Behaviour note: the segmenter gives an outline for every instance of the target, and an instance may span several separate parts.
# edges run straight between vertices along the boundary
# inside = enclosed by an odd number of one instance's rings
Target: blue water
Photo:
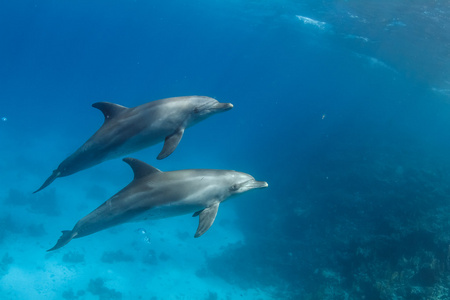
[[[301,1],[169,1],[16,1],[0,3],[0,163],[1,201],[0,222],[0,299],[450,299],[450,185],[450,97],[450,10],[447,1]],[[200,239],[193,238],[199,220],[188,215],[157,221],[126,224],[75,240],[59,250],[47,253],[60,236],[60,231],[68,229],[132,180],[132,170],[118,158],[56,181],[44,191],[31,195],[58,165],[101,126],[104,116],[90,105],[101,100],[132,107],[157,99],[189,95],[206,95],[234,105],[233,110],[211,117],[188,130],[172,156],[157,162],[162,143],[131,155],[164,171],[191,168],[234,169],[268,182],[269,188],[246,193],[221,205],[214,226]]]

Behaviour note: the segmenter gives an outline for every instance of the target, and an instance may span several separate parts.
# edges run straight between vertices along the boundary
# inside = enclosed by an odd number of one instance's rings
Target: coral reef
[[[342,145],[342,149],[337,149],[333,152],[320,153],[320,157],[312,157],[305,177],[305,187],[296,195],[281,195],[285,200],[270,200],[264,205],[259,203],[259,213],[266,218],[248,218],[248,212],[254,203],[242,204],[238,210],[240,226],[245,234],[245,243],[231,244],[221,255],[208,258],[207,265],[197,272],[197,276],[207,276],[212,273],[235,285],[245,288],[277,287],[275,293],[286,299],[450,299],[450,223],[448,217],[450,213],[450,172],[447,167],[450,163],[444,158],[423,156],[420,148],[406,150],[381,143],[377,149],[365,149],[360,145]]]
[[[32,224],[27,227],[27,234],[32,237],[41,237],[47,234],[43,224],[42,223],[40,224]]]
[[[10,189],[8,195],[4,200],[5,204],[13,206],[28,206],[29,210],[34,213],[38,214],[42,214],[48,216],[59,216],[60,214],[59,202],[55,193],[54,190],[45,191],[44,193],[35,195],[27,194],[22,191],[15,189]]]
[[[78,290],[76,294],[72,289],[70,289],[63,292],[62,297],[63,299],[72,300],[82,299],[86,298],[84,297],[86,293],[84,290]]]
[[[9,233],[20,233],[22,230],[22,228],[16,224],[16,223],[12,218],[10,214],[7,214],[7,215],[0,217],[0,245]]]
[[[5,253],[0,262],[0,278],[8,273],[9,267],[14,261],[14,259],[7,253]]]
[[[159,255],[159,259],[162,261],[167,261],[171,258],[170,257],[167,253],[163,252]]]
[[[149,265],[156,265],[158,261],[157,257],[156,256],[156,252],[153,250],[149,250],[143,257],[142,262]]]
[[[134,261],[134,257],[125,253],[121,250],[116,250],[118,251],[105,251],[102,256],[101,259],[102,262],[111,264],[117,262],[127,262]]]
[[[30,204],[31,198],[32,197],[28,196],[23,192],[17,189],[13,188],[9,190],[8,195],[4,200],[3,202],[8,205],[21,206]]]
[[[85,260],[84,254],[79,253],[72,251],[71,252],[65,253],[62,258],[62,261],[66,263],[83,263]]]
[[[218,300],[218,294],[214,292],[209,291],[207,296],[206,296],[205,300]]]
[[[122,293],[119,292],[113,289],[110,289],[104,286],[104,280],[101,278],[97,278],[95,279],[91,279],[88,285],[87,291],[93,294],[94,295],[99,296],[99,300],[118,300],[122,299]]]

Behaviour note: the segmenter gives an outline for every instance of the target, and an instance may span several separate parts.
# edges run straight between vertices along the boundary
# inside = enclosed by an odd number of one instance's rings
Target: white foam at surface
[[[366,37],[355,35],[349,34],[344,37],[348,39],[360,40],[365,42],[369,42],[369,39]]]
[[[311,25],[316,27],[322,30],[326,29],[327,27],[327,23],[325,22],[320,21],[316,20],[306,17],[298,15],[295,16],[302,22],[307,25]]]
[[[390,71],[394,73],[397,73],[397,70],[396,70],[384,62],[374,57],[366,55],[359,53],[354,52],[355,56],[365,61],[372,67],[377,67],[385,69]]]
[[[450,96],[450,89],[448,88],[439,88],[433,87],[431,88],[433,92],[443,95],[448,96]]]

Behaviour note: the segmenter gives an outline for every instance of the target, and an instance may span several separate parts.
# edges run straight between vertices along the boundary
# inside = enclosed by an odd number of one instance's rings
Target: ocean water
[[[402,299],[450,299],[450,34],[450,8],[447,1],[288,1],[198,0],[196,1],[4,1],[0,3],[0,170],[0,299]],[[199,220],[188,215],[148,222],[124,224],[72,241],[58,251],[46,252],[59,239],[61,230],[66,230],[133,180],[132,169],[118,158],[56,181],[40,193],[32,194],[58,165],[92,135],[103,123],[103,115],[90,104],[104,100],[132,107],[161,98],[203,94],[234,105],[232,110],[212,117],[187,130],[174,154],[163,160],[156,160],[162,143],[129,155],[165,171],[198,168],[239,170],[269,183],[269,187],[240,195],[221,205],[214,225],[201,238],[193,239]]]

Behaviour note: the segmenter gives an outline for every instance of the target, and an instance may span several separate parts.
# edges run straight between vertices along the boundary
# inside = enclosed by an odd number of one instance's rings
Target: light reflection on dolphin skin
[[[62,247],[75,238],[80,238],[111,227],[130,222],[165,218],[192,213],[194,217],[199,216],[199,224],[194,237],[198,237],[204,234],[213,224],[220,204],[232,196],[254,189],[269,187],[266,181],[256,181],[251,175],[240,172],[228,170],[196,169],[163,172],[141,161],[131,158],[122,159],[130,165],[134,173],[134,178],[132,182],[96,209],[77,222],[72,230],[64,231],[54,247],[46,251],[52,251]]]
[[[180,142],[185,129],[217,113],[229,110],[234,106],[230,103],[221,103],[212,98],[204,96],[185,96],[181,97],[168,98],[150,102],[136,107],[130,108],[107,102],[95,102],[92,106],[102,111],[105,118],[103,125],[77,150],[62,162],[52,174],[35,193],[45,188],[57,178],[67,176],[96,165],[110,159],[121,157],[164,141],[164,147],[156,159],[164,159],[172,153]]]

